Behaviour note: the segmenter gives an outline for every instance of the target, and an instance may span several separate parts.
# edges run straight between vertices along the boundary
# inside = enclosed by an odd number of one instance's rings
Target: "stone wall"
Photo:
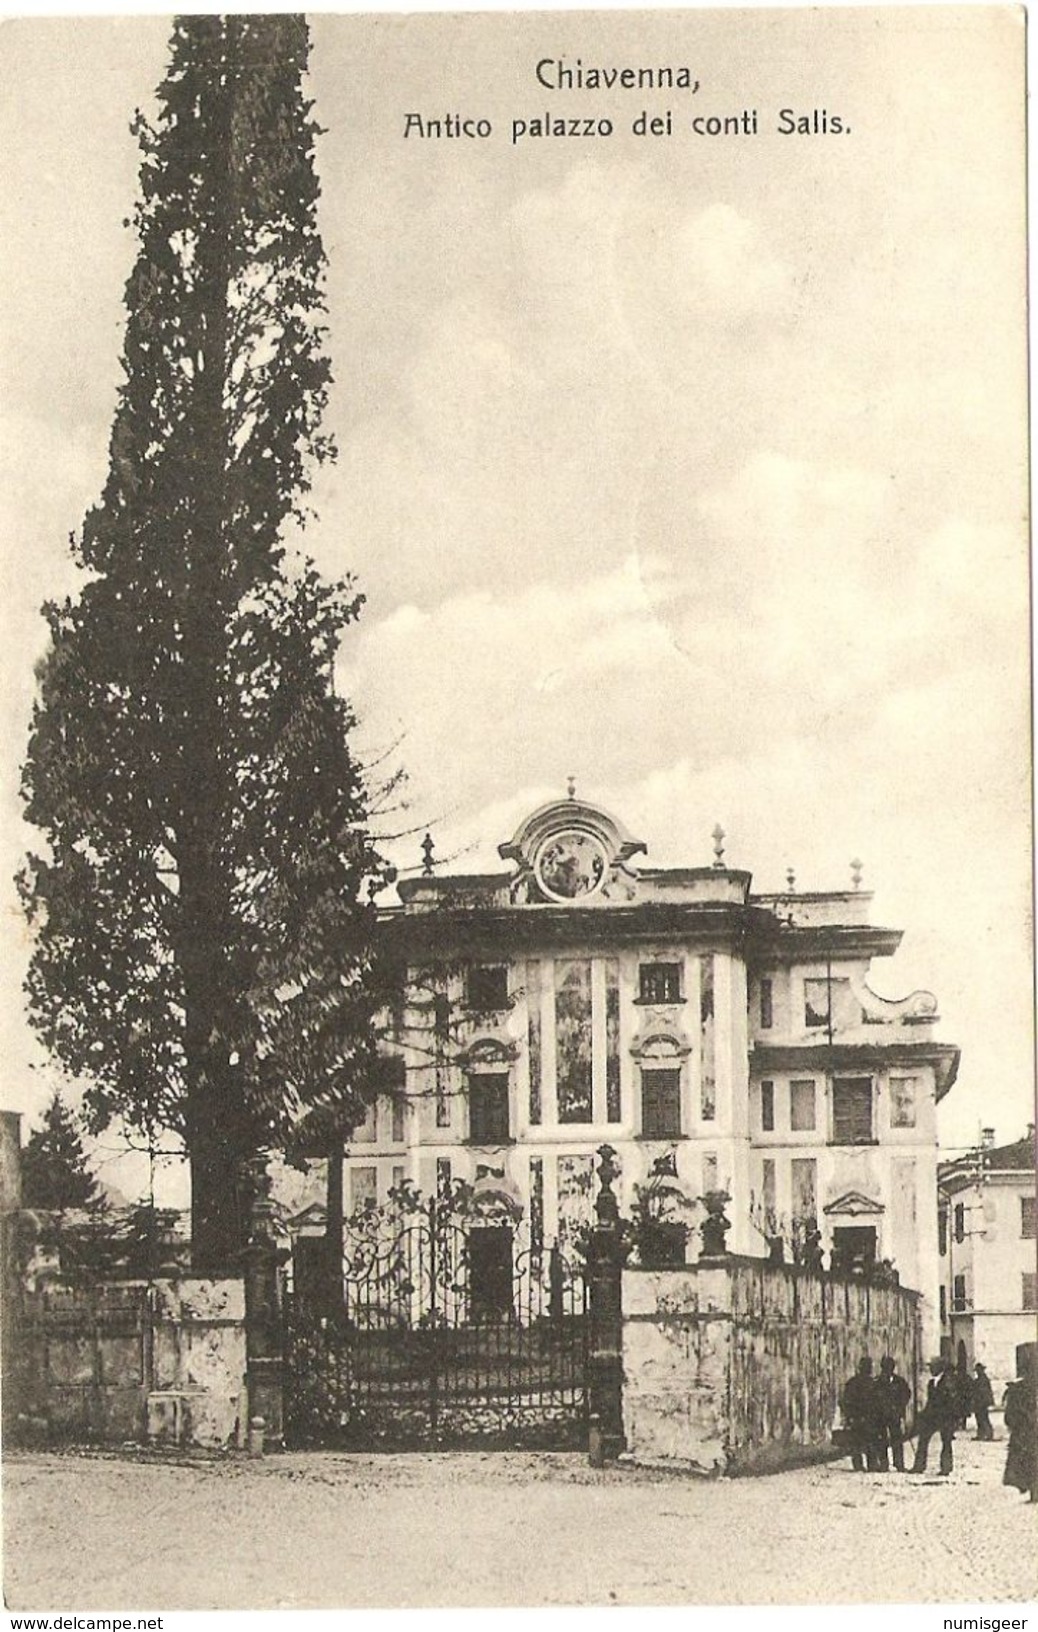
[[[19,1420],[11,1427],[16,1437],[84,1439],[102,1443],[145,1442],[220,1447],[242,1442],[245,1428],[245,1315],[243,1281],[186,1278],[109,1284],[87,1289],[55,1288],[21,1295],[16,1344]]]
[[[765,1472],[830,1454],[840,1392],[862,1355],[894,1355],[900,1372],[918,1389],[921,1363],[918,1294],[751,1259],[730,1258],[672,1270],[627,1269],[623,1277],[624,1429],[628,1454],[636,1461],[672,1463],[710,1474]]]

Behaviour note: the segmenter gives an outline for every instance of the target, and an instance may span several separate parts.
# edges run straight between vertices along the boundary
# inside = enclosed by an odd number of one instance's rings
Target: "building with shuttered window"
[[[1016,1375],[1016,1346],[1034,1341],[1038,1330],[1038,1229],[1036,1225],[1036,1134],[1032,1123],[1024,1137],[1010,1144],[994,1145],[994,1130],[986,1130],[979,1147],[941,1166],[939,1173],[939,1248],[941,1268],[940,1303],[943,1348],[955,1360],[984,1363],[997,1390]]]
[[[687,1197],[688,1258],[697,1256],[704,1193],[727,1190],[730,1251],[764,1256],[780,1238],[787,1258],[797,1254],[816,1226],[824,1251],[848,1267],[891,1259],[903,1283],[925,1292],[933,1342],[937,1320],[936,1105],[955,1080],[959,1050],[936,1039],[936,1000],[927,992],[890,1002],[867,985],[871,961],[895,954],[902,933],[869,924],[870,894],[859,887],[819,893],[753,894],[751,873],[727,866],[718,829],[711,863],[666,869],[649,866],[646,846],[604,810],[573,796],[537,809],[501,847],[502,871],[477,875],[426,874],[399,883],[399,905],[385,912],[381,931],[401,970],[401,997],[393,1027],[402,1088],[377,1104],[351,1142],[346,1161],[346,1211],[379,1200],[405,1177],[427,1194],[452,1178],[508,1198],[533,1247],[570,1244],[592,1208],[594,1151],[607,1142],[619,1152],[624,1201],[658,1169]]]

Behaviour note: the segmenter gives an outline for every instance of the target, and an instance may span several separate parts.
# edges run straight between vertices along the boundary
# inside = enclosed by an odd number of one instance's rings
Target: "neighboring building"
[[[569,1242],[592,1208],[594,1151],[606,1141],[620,1153],[624,1201],[662,1157],[692,1203],[711,1189],[729,1191],[730,1251],[765,1256],[768,1236],[796,1244],[816,1219],[824,1248],[846,1264],[892,1259],[903,1283],[926,1294],[925,1341],[937,1343],[936,1105],[955,1081],[959,1050],[935,1040],[936,1000],[924,992],[896,1002],[877,996],[866,984],[871,959],[895,953],[902,932],[871,926],[857,863],[851,890],[818,893],[751,894],[751,874],[726,865],[718,828],[713,865],[659,869],[635,863],[646,847],[603,810],[574,796],[537,809],[499,850],[509,870],[474,877],[425,875],[399,883],[400,906],[384,914],[382,933],[408,975],[395,1022],[407,1092],[380,1102],[351,1142],[346,1165],[346,1212],[384,1197],[404,1177],[429,1194],[446,1178],[465,1179],[510,1197],[533,1246]],[[694,1229],[687,1255],[699,1252]]]
[[[940,1253],[942,1345],[953,1359],[963,1354],[971,1366],[978,1360],[985,1365],[997,1389],[1015,1376],[1015,1347],[1038,1338],[1038,1240],[1036,1236],[1036,1162],[1035,1129],[1032,1123],[1023,1139],[995,1148],[992,1130],[986,1130],[981,1146],[960,1159],[942,1164],[939,1170],[939,1249]]]

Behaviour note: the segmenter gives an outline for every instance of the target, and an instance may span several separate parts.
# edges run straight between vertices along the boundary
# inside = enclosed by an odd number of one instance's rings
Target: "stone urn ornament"
[[[707,1215],[699,1226],[702,1244],[700,1258],[726,1257],[727,1251],[725,1237],[731,1226],[730,1222],[725,1216],[724,1210],[731,1197],[726,1190],[711,1190],[700,1198],[706,1210]]]

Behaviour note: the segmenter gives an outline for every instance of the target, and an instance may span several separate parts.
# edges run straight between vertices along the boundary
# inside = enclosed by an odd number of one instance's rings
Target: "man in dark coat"
[[[953,1444],[955,1431],[960,1419],[961,1407],[955,1373],[949,1360],[942,1357],[931,1362],[926,1404],[917,1421],[918,1438],[912,1473],[920,1474],[926,1471],[929,1445],[935,1434],[940,1434],[941,1446],[939,1472],[945,1476],[951,1473],[953,1465]]]
[[[1031,1343],[1019,1346],[1017,1353],[1018,1379],[1007,1386],[1004,1402],[1004,1421],[1010,1437],[1002,1482],[1030,1495],[1032,1501],[1038,1500],[1038,1457],[1036,1453],[1036,1418],[1038,1414],[1038,1345]]]
[[[877,1432],[871,1357],[865,1356],[860,1361],[856,1372],[845,1384],[841,1402],[844,1421],[849,1436],[852,1467],[855,1471],[862,1471],[867,1467],[871,1472],[877,1468],[876,1444]]]
[[[887,1471],[889,1467],[888,1457],[892,1456],[894,1470],[905,1472],[903,1449],[905,1412],[911,1398],[911,1388],[906,1379],[897,1373],[895,1358],[888,1355],[881,1358],[880,1373],[873,1386],[877,1434],[877,1456],[879,1471]]]
[[[977,1431],[975,1436],[977,1440],[990,1441],[995,1439],[989,1413],[994,1404],[994,1396],[991,1383],[983,1363],[977,1362],[974,1369],[975,1374],[972,1386],[972,1404],[976,1422]]]

